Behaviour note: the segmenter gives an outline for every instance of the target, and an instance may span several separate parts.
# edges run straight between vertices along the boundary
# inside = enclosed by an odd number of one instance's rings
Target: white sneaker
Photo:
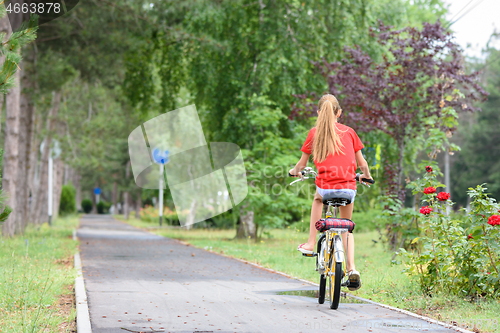
[[[353,270],[348,273],[349,275],[349,281],[348,288],[350,291],[354,291],[359,289],[361,287],[361,283],[359,271]]]

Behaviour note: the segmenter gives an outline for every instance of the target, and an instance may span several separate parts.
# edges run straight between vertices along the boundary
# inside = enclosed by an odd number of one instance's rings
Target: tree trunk
[[[142,190],[140,190],[137,194],[135,206],[135,218],[140,219],[140,210],[142,206],[142,197],[141,199],[142,194]]]
[[[398,142],[399,151],[398,172],[398,193],[396,193],[398,198],[404,202],[405,196],[405,192],[404,190],[405,186],[403,182],[403,172],[404,150],[405,148],[404,133],[403,136]]]
[[[257,237],[256,233],[257,229],[254,222],[254,212],[247,209],[249,207],[246,205],[241,207],[240,212],[240,221],[239,226],[237,232],[236,238],[245,238],[249,237],[253,239]]]
[[[54,184],[53,191],[53,219],[57,218],[59,213],[59,209],[63,183],[64,177],[64,163],[60,157],[54,160],[53,186]]]
[[[20,71],[14,72],[14,87],[11,88],[6,97],[6,117],[5,126],[6,128],[4,146],[3,169],[2,189],[7,194],[8,198],[6,204],[12,208],[12,212],[3,225],[3,235],[8,236],[13,236],[16,231],[22,229],[17,227],[19,211],[24,209],[17,204],[18,188],[19,152],[19,136],[20,114]]]
[[[124,217],[127,221],[129,217],[129,194],[128,189],[124,192],[123,197],[124,203],[123,207],[124,213]],[[128,161],[126,167],[126,176],[125,174],[126,182],[127,182],[130,175],[130,161]]]
[[[118,188],[117,183],[115,180],[113,184],[112,195],[112,205],[110,209],[110,212],[113,214],[118,214],[117,208],[118,194]]]
[[[98,213],[97,208],[97,202],[96,194],[95,196],[93,189],[91,195],[92,203],[92,207],[91,214],[96,214]],[[98,186],[97,180],[94,185],[94,188],[97,188]]]
[[[36,108],[37,107],[33,106],[33,112],[34,120],[32,126],[32,131],[30,141],[31,141],[30,148],[31,146],[30,153],[29,161],[30,167],[28,177],[28,183],[30,195],[29,202],[29,213],[28,220],[33,223],[34,221],[34,208],[36,201],[36,197],[39,186],[40,181],[39,176],[39,149],[40,143],[39,134],[41,131],[42,126],[42,121],[40,116],[36,114]]]
[[[22,66],[23,69],[22,74],[23,92],[20,99],[20,116],[19,139],[19,160],[17,181],[18,183],[17,204],[18,208],[16,233],[23,233],[29,217],[29,190],[30,186],[29,181],[30,170],[33,168],[30,164],[32,137],[33,135],[34,107],[26,90],[30,87],[29,79],[26,76],[25,66]]]
[[[45,139],[44,149],[41,155],[39,178],[40,179],[36,197],[36,201],[32,221],[37,224],[42,221],[42,212],[44,206],[47,206],[47,198],[46,200],[48,184],[48,163],[49,151],[52,139],[52,135],[56,123],[55,119],[57,115],[60,103],[61,96],[61,92],[59,91],[53,93],[52,105],[47,118],[47,135]]]
[[[0,33],[4,33],[6,34],[4,40],[0,42],[2,42],[7,41],[10,36],[12,32],[8,15],[5,15],[4,17],[0,19]],[[1,125],[2,113],[4,106],[5,96],[2,94],[0,94],[0,135],[1,133]],[[5,56],[0,56],[0,65],[4,65],[3,64],[5,60]]]
[[[80,183],[81,178],[80,174],[75,170],[74,174],[73,181],[76,191],[75,198],[76,204],[76,208],[78,212],[82,211],[82,208],[81,203],[82,199],[81,182]]]

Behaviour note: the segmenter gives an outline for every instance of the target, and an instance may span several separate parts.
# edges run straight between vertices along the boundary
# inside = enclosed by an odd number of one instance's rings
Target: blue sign
[[[101,189],[98,187],[94,189],[94,194],[96,195],[100,195],[101,193]]]
[[[159,150],[161,149],[155,148],[152,153],[154,161],[158,164],[167,164],[169,161],[169,151],[167,150],[163,151]]]

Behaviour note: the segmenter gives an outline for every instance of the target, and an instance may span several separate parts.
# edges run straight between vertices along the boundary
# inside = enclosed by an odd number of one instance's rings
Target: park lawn
[[[72,230],[78,226],[79,219],[77,215],[56,219],[50,228],[47,223],[37,227],[29,225],[24,235],[18,235],[12,238],[0,237],[0,332],[76,332],[76,327],[74,322],[76,314],[74,302],[74,280],[76,276],[76,271],[73,266],[73,257],[77,247],[77,241],[72,240]]]
[[[441,295],[429,297],[421,293],[416,280],[401,272],[404,266],[391,264],[393,253],[385,249],[380,241],[378,232],[374,231],[355,233],[355,258],[356,268],[361,274],[363,284],[361,289],[349,293],[446,322],[455,322],[472,330],[476,326],[476,332],[500,332],[497,325],[493,325],[500,312],[500,300],[490,300],[482,302],[472,303],[458,297],[450,295]],[[308,234],[292,228],[282,229],[275,229],[270,231],[271,238],[264,238],[257,242],[251,239],[235,240],[235,230],[206,229],[196,228],[189,230],[167,226],[160,228],[152,223],[130,218],[127,223],[140,228],[146,229],[156,234],[185,241],[196,247],[206,249],[259,264],[265,267],[280,271],[295,277],[318,283],[319,277],[315,269],[315,263],[313,258],[304,258],[296,249],[299,243],[304,243],[307,239]],[[125,222],[122,215],[114,216]]]

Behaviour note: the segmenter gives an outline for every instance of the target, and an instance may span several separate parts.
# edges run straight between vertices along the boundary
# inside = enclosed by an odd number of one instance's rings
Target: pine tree
[[[4,6],[0,6],[0,42],[0,62],[2,62],[0,74],[0,94],[3,100],[4,95],[8,93],[7,97],[6,128],[4,147],[2,190],[6,193],[0,192],[0,197],[7,198],[0,200],[0,223],[5,222],[3,226],[2,231],[5,236],[13,236],[14,232],[20,229],[16,227],[16,218],[15,214],[16,206],[16,196],[17,174],[19,155],[19,133],[20,111],[20,73],[19,73],[21,58],[21,49],[36,38],[36,32],[38,25],[38,15],[31,15],[30,20],[22,23],[19,29],[13,32],[10,25],[6,10]]]

